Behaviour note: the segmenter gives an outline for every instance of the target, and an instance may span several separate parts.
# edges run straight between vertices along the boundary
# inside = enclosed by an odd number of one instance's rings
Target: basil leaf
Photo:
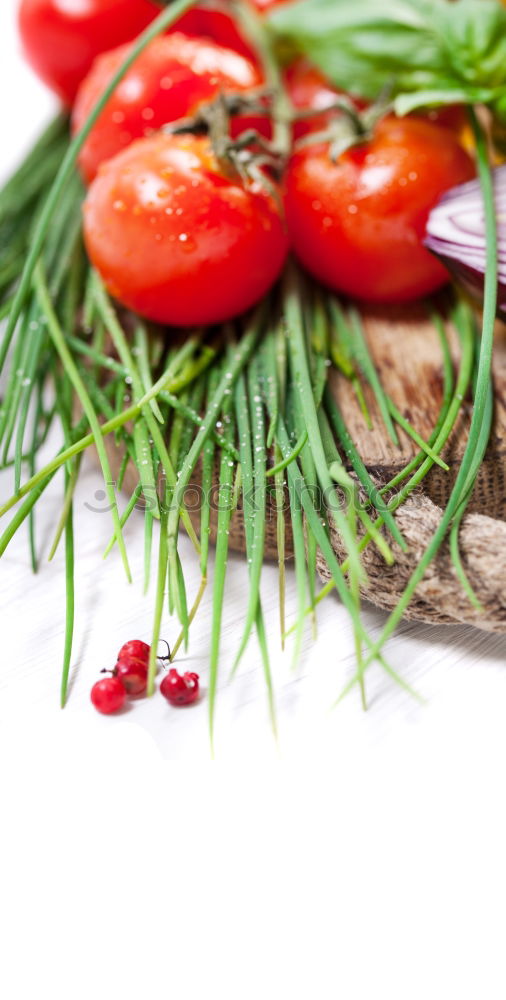
[[[398,107],[409,109],[419,106],[414,97],[409,101],[406,94],[423,91],[433,104],[454,102],[495,101],[501,105],[501,95],[506,95],[506,9],[495,0],[401,0],[304,0],[298,3],[277,8],[267,19],[271,30],[283,46],[309,57],[338,87],[367,98],[375,98],[387,85],[404,98],[398,101]]]

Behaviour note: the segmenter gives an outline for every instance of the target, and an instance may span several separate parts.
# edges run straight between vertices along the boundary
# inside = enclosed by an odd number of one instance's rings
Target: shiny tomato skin
[[[160,13],[160,8],[149,0],[22,0],[19,12],[19,27],[25,53],[32,67],[42,80],[68,105],[73,102],[77,89],[99,54],[133,39]]]
[[[257,8],[259,12],[263,13],[277,6],[284,5],[295,2],[293,0],[251,0],[252,5]]]
[[[422,245],[428,213],[445,190],[474,176],[474,163],[450,131],[414,117],[403,119],[387,118],[379,123],[370,142],[346,152],[332,164],[327,145],[312,146],[295,154],[290,161],[285,180],[285,204],[288,229],[296,254],[310,272],[331,288],[362,300],[380,303],[403,303],[433,292],[449,280],[447,270]]]
[[[170,31],[178,31],[193,37],[209,37],[218,44],[237,52],[254,62],[258,64],[258,56],[251,44],[243,35],[236,20],[227,8],[227,0],[211,0],[207,3],[193,7],[174,23]]]
[[[322,111],[322,113],[295,122],[293,130],[295,140],[312,131],[324,130],[330,123],[332,116],[324,111],[334,102],[338,92],[325,78],[317,68],[304,58],[298,58],[286,67],[284,74],[284,81],[288,95],[293,106],[296,111]]]
[[[278,277],[287,253],[288,242],[278,205],[262,187],[246,188],[239,180],[226,178],[212,152],[207,138],[159,135],[138,140],[103,166],[89,190],[84,209],[84,234],[89,257],[103,278],[111,294],[128,307],[151,320],[182,327],[213,324],[234,317],[258,302]]]
[[[179,32],[155,38],[139,57],[118,86],[84,144],[79,157],[80,170],[89,183],[95,175],[100,164],[115,155],[137,138],[151,134],[167,123],[193,114],[200,104],[211,101],[221,92],[240,92],[261,86],[262,77],[258,69],[248,60],[234,51],[222,48],[209,39],[189,38]],[[131,42],[99,57],[79,89],[72,117],[73,132],[79,131],[96,103],[131,49]]]
[[[311,132],[324,130],[336,119],[336,112],[325,112],[335,101],[338,96],[343,96],[344,92],[337,89],[325,77],[316,66],[301,56],[287,66],[284,72],[284,83],[291,102],[296,111],[312,111],[321,113],[312,115],[306,119],[295,121],[293,129],[293,133],[295,140]],[[358,111],[366,108],[366,102],[356,97],[350,98]]]

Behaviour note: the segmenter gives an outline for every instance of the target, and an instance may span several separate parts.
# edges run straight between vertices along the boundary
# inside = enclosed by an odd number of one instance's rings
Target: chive
[[[306,562],[304,536],[304,530],[299,498],[293,481],[289,474],[288,485],[293,546],[296,585],[298,608],[298,616],[294,631],[295,636],[292,665],[295,670],[299,660],[304,629],[304,619],[303,612],[306,601]],[[293,465],[289,465],[289,470],[293,470]]]
[[[453,563],[461,584],[471,603],[478,611],[483,611],[483,607],[476,595],[469,581],[464,569],[459,548],[459,531],[461,522],[472,495],[474,483],[485,454],[490,436],[492,425],[494,400],[492,385],[490,382],[488,397],[484,412],[483,421],[477,441],[475,458],[468,479],[469,486],[466,493],[466,486],[463,490],[464,496],[459,509],[456,514],[450,532],[450,549]]]
[[[207,577],[207,572],[210,534],[210,498],[213,476],[215,449],[214,438],[211,434],[204,444],[202,455],[202,473],[201,478],[202,498],[200,534],[201,546],[201,571],[203,579]],[[218,388],[219,380],[219,374],[218,370],[213,369],[208,380],[207,410]]]
[[[146,596],[149,589],[151,572],[151,565],[152,543],[154,518],[150,514],[146,513],[144,519],[144,582],[143,591]]]
[[[403,551],[407,551],[407,545],[391,513],[380,498],[378,489],[369,475],[365,466],[361,459],[349,433],[331,391],[327,385],[324,398],[327,414],[343,450],[351,465],[369,500],[381,515],[386,526]]]
[[[229,541],[229,528],[231,513],[230,497],[233,489],[234,467],[229,458],[222,452],[220,464],[219,482],[220,508],[218,514],[213,591],[213,609],[210,644],[208,713],[211,749],[214,755],[214,722],[222,616]],[[230,411],[230,396],[226,396],[223,411],[225,422],[225,437],[232,439],[234,432],[235,422]],[[215,399],[219,396],[222,382],[218,388]],[[232,370],[232,360],[228,370]],[[223,490],[227,499],[223,500]]]
[[[283,471],[293,461],[298,457],[306,444],[308,439],[307,431],[303,431],[292,451],[289,456],[267,470],[266,475],[268,477],[276,477],[278,473]]]
[[[94,443],[94,437],[91,433],[82,437],[67,448],[63,449],[42,469],[25,483],[16,494],[0,507],[0,518],[49,475],[71,458]],[[132,405],[99,427],[101,437],[114,432],[138,416],[150,399],[156,397],[173,376],[173,365],[169,365],[149,392],[136,404]],[[192,349],[192,344],[185,344],[180,352],[181,356]]]
[[[142,495],[142,483],[139,481],[130,497],[123,513],[121,514],[120,519],[121,527],[123,528],[133,512],[136,508]],[[116,537],[114,534],[109,541],[104,551],[103,556],[104,560],[108,556],[116,541]],[[145,517],[153,516],[147,513],[146,513]]]
[[[36,463],[36,454],[38,446],[37,435],[43,407],[43,398],[44,382],[42,378],[38,381],[36,402],[30,450],[29,455],[29,470],[32,475],[35,471]],[[36,549],[35,528],[35,513],[33,507],[29,512],[28,519],[29,543],[31,564],[33,573],[37,573],[38,569],[38,562]]]
[[[120,522],[116,499],[112,482],[112,476],[100,426],[92,403],[65,342],[64,336],[50,300],[48,290],[40,263],[36,269],[34,277],[35,287],[42,311],[46,317],[50,336],[65,368],[68,377],[74,387],[86,414],[101,463],[105,487],[111,507],[112,516],[119,547],[127,579],[131,583],[131,574]]]
[[[127,369],[120,363],[114,359],[97,351],[77,338],[73,337],[66,337],[69,346],[79,353],[89,357],[104,368],[117,373],[124,377],[128,375]],[[196,426],[201,427],[202,419],[197,412],[184,403],[173,394],[179,380],[173,379],[169,384],[170,391],[161,389],[157,394],[157,399],[168,404]],[[238,462],[238,454],[234,446],[224,440],[222,436],[213,432],[212,437],[219,446],[225,448],[234,459]]]
[[[167,494],[165,494],[165,502],[160,505],[160,524],[157,579],[154,615],[148,672],[147,693],[149,697],[154,693],[158,644],[159,644],[164,603],[165,589],[167,577],[168,556],[167,545],[167,531],[168,513]]]
[[[453,365],[447,337],[441,317],[438,313],[432,312],[431,317],[439,336],[443,357],[443,397],[438,417],[428,441],[429,445],[433,447],[438,437],[448,413],[449,407],[453,397]],[[392,480],[381,489],[381,493],[388,492],[405,479],[423,462],[426,452],[420,451]]]
[[[274,332],[268,332],[266,340],[272,345],[272,349],[264,354],[268,362],[263,385],[276,385],[275,399],[269,403],[269,395],[266,393],[266,406],[270,416],[270,421],[267,442],[269,448],[274,444],[280,405],[285,407],[287,374],[287,349],[284,323],[279,323]],[[282,651],[285,645],[286,613],[286,577],[285,566],[286,544],[285,501],[285,477],[282,471],[274,473],[274,500],[276,511],[276,535],[278,566],[278,591],[281,645]],[[284,460],[276,443],[274,449],[275,461],[278,465]]]
[[[68,127],[68,116],[59,113],[50,123],[36,141],[22,163],[4,186],[0,194],[0,222],[8,214],[17,215],[24,204],[24,199],[30,200],[39,189],[41,172],[46,161],[48,150],[54,149],[58,153],[63,145],[67,145]],[[29,186],[30,182],[36,186],[33,191]],[[22,200],[16,202],[16,195]]]
[[[31,485],[30,489],[21,490],[20,493],[24,496],[27,494],[24,502],[18,510],[0,538],[0,556],[2,556],[11,540],[22,523],[30,514],[38,500],[58,470],[65,462],[57,462],[49,471],[43,470],[32,476],[30,481]],[[3,513],[10,509],[21,497],[17,497],[16,500],[5,505]],[[85,422],[83,419],[76,430],[81,432]]]
[[[216,356],[216,351],[208,346],[204,345],[201,352],[200,357],[193,361],[188,363],[178,376],[174,380],[171,390],[173,393],[177,393],[188,386],[208,368],[214,360]]]
[[[175,492],[175,497],[169,517],[169,549],[175,545],[179,516],[179,509],[187,487],[196,464],[201,454],[203,446],[217,420],[223,400],[233,389],[236,379],[244,367],[256,344],[260,332],[259,328],[263,313],[262,309],[255,313],[248,328],[233,353],[229,367],[222,376],[218,387],[212,399],[209,403],[206,415],[189,452],[181,468]],[[224,435],[228,440],[229,434]]]
[[[73,505],[71,501],[65,525],[65,581],[66,599],[64,651],[60,697],[60,704],[63,709],[66,703],[73,642],[75,610],[74,575],[75,562],[74,553]]]
[[[152,496],[156,506],[152,516],[158,516],[159,508],[156,483],[150,458],[149,429],[168,481],[172,489],[176,487],[176,474],[159,426],[146,402],[156,397],[156,385],[143,392],[142,384],[123,331],[118,321],[100,278],[95,273],[95,299],[97,308],[112,338],[121,360],[132,379],[135,402],[139,405],[141,415],[145,419],[134,428],[134,437],[138,445],[137,462],[145,496]],[[198,552],[200,547],[190,519],[186,511],[182,507],[180,513],[187,532]],[[189,340],[189,352],[194,347]],[[185,356],[182,350],[179,357]]]
[[[312,495],[318,495],[318,487],[316,469],[310,445],[308,441],[301,451],[301,463],[302,471],[305,481],[305,489]],[[306,537],[308,581],[310,599],[310,603],[314,604],[316,595],[317,557],[317,545],[313,534],[309,532]],[[293,387],[290,386],[286,408],[286,413],[289,429],[293,432],[293,436],[300,435],[305,432],[304,415],[297,403]],[[312,622],[313,636],[316,637],[316,615],[312,615]]]
[[[264,558],[266,510],[266,464],[267,460],[265,419],[260,386],[259,368],[257,360],[254,356],[249,363],[247,371],[247,400],[249,396],[249,422],[250,436],[253,452],[253,470],[249,493],[254,505],[252,514],[244,507],[244,517],[248,524],[248,532],[250,539],[248,563],[250,580],[249,595],[242,638],[232,671],[234,673],[246,648],[253,625],[256,622],[260,599],[260,584]],[[248,432],[245,424],[243,433]]]
[[[377,526],[370,519],[364,506],[360,503],[357,485],[352,479],[344,468],[342,460],[333,437],[329,423],[324,411],[320,411],[318,418],[321,436],[329,469],[329,473],[338,484],[346,483],[345,496],[347,508],[352,504],[357,514],[365,528],[388,564],[392,565],[395,560],[390,547],[379,531]],[[355,543],[358,547],[355,519],[351,518],[347,509],[346,515],[350,524],[354,526],[354,533]]]
[[[128,447],[125,447],[124,454],[120,466],[118,474],[117,487],[118,491],[122,490],[124,479],[130,458],[131,457],[129,451]]]
[[[351,598],[355,607],[355,618],[353,622],[353,628],[356,660],[357,664],[357,676],[361,694],[362,708],[366,711],[367,705],[363,664],[363,651],[360,630],[357,626],[360,612],[360,579],[350,566],[350,579],[349,586]],[[352,482],[352,498],[346,507],[352,535],[357,539],[357,523],[358,491]],[[345,492],[350,491],[350,479],[343,466],[336,462],[331,468],[332,473],[338,483]]]
[[[290,332],[289,347],[292,359],[292,376],[303,419],[308,432],[308,437],[319,483],[328,501],[327,506],[332,505],[333,520],[343,539],[350,561],[358,575],[363,579],[364,575],[356,545],[350,533],[348,522],[340,510],[337,495],[328,468],[321,438],[316,409],[309,376],[302,324],[302,317],[295,276],[292,272],[288,274],[285,296],[285,311],[288,328]]]
[[[463,303],[459,303],[453,313],[453,320],[460,338],[462,354],[456,386],[448,408],[443,407],[438,419],[436,436],[432,443],[434,449],[439,451],[443,449],[454,427],[468,389],[472,371],[474,345],[473,320],[471,310]],[[393,513],[420,484],[432,467],[433,462],[422,453],[422,464],[397,495],[390,503],[389,510]],[[391,490],[419,465],[419,458],[415,457],[404,470],[378,491],[383,495]],[[315,600],[317,605],[335,588],[332,578],[322,589]],[[370,539],[366,536],[359,544],[360,551],[369,543]],[[376,520],[376,526],[379,527],[384,513]],[[305,609],[305,614],[312,613],[313,606]]]
[[[261,464],[257,456],[254,464],[252,450],[255,438],[252,432],[252,421],[259,431],[262,424],[264,466],[265,471],[265,432],[263,410],[258,424],[258,402],[255,398],[258,392],[258,365],[253,362],[248,371],[248,379],[250,386],[250,394],[249,407],[246,381],[242,373],[238,378],[235,388],[235,410],[240,452],[240,469],[242,474],[243,516],[245,533],[247,562],[250,581],[250,595],[256,587],[256,605],[254,621],[258,638],[267,690],[269,711],[273,731],[276,736],[277,728],[272,679],[267,642],[259,589],[259,579],[255,565],[258,558],[258,550],[255,545],[255,517],[258,508],[265,523],[265,495],[258,505],[255,487],[255,469]],[[245,498],[255,496],[255,511],[253,517],[248,516]],[[249,632],[246,624],[243,634],[243,644],[246,645]],[[231,674],[236,671],[240,658],[239,650]]]
[[[53,541],[48,557],[48,561],[52,561],[56,553],[61,537],[66,529],[68,519],[72,516],[73,498],[77,482],[79,471],[81,456],[77,456],[77,458],[72,461],[70,473],[67,472],[66,479],[66,487],[64,501],[62,511],[56,529]]]
[[[423,439],[403,416],[390,398],[386,397],[390,413],[393,418],[400,427],[405,431],[426,455],[445,471],[449,471],[449,466],[432,449],[428,443],[423,440]]]
[[[25,363],[25,369],[23,379],[20,375],[21,393],[19,403],[19,410],[14,453],[14,490],[18,491],[21,483],[22,457],[26,426],[30,409],[30,404],[33,385],[37,372],[37,366],[40,365],[41,355],[46,333],[40,321],[36,333],[31,343]],[[6,434],[5,455],[8,449],[9,434],[7,430]]]
[[[135,329],[134,340],[137,357],[138,369],[144,393],[152,387],[152,382],[148,352],[148,343],[146,329],[144,323],[138,322]],[[156,398],[151,400],[150,406],[156,419],[163,425],[164,419]]]
[[[350,338],[349,342],[352,354],[374,393],[385,427],[393,443],[398,447],[399,443],[398,437],[391,419],[387,398],[382,386],[368,348],[363,330],[361,318],[357,310],[352,308],[349,312],[350,330]]]
[[[289,487],[293,486],[298,510],[302,504],[310,528],[314,535],[325,559],[341,599],[357,629],[361,632],[363,640],[372,651],[374,649],[373,642],[364,630],[352,598],[345,583],[341,567],[340,567],[327,534],[307,492],[302,485],[304,481],[294,461],[287,468]],[[285,454],[289,451],[290,445],[284,422],[279,417],[277,437],[280,449]],[[378,650],[377,655],[384,669],[404,687],[406,683],[389,667]]]

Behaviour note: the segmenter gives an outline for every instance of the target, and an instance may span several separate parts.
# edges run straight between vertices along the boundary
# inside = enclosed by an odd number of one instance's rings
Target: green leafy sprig
[[[491,105],[499,115],[506,116],[506,9],[496,0],[384,0],[353,0],[302,0],[298,3],[280,6],[272,12],[268,21],[271,32],[279,45],[305,55],[320,68],[337,87],[372,100],[387,90],[395,97],[395,108],[400,115],[419,107],[459,103]]]

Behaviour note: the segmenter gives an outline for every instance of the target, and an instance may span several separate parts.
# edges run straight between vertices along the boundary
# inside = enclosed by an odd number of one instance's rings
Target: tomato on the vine
[[[84,209],[84,236],[90,258],[114,297],[143,316],[162,323],[185,327],[211,324],[233,318],[259,301],[278,277],[286,257],[288,242],[277,200],[259,183],[246,183],[220,166],[208,139],[190,135],[172,136],[162,134],[138,140],[104,165],[89,190]]]
[[[237,53],[219,46],[209,39],[189,38],[179,32],[154,38],[119,84],[85,142],[78,159],[82,172],[88,182],[92,180],[101,164],[129,145],[134,139],[151,134],[167,123],[192,115],[201,104],[212,100],[221,92],[241,92],[260,87],[263,81],[260,72],[249,60]],[[99,57],[79,90],[73,114],[73,131],[79,131],[129,51],[129,44]],[[236,133],[251,123],[251,119],[238,118],[234,125]]]
[[[49,87],[57,93],[64,103],[71,104],[79,87],[97,55],[134,39],[160,12],[160,8],[149,0],[63,0],[22,0],[19,12],[19,27],[25,53],[34,70]]]
[[[388,116],[378,124],[371,140],[349,150],[332,163],[327,143],[312,146],[295,153],[289,164],[285,181],[285,203],[288,229],[296,253],[308,270],[327,286],[363,300],[384,303],[406,302],[434,291],[448,281],[448,272],[422,245],[428,213],[445,190],[475,176],[474,162],[449,130],[415,117],[400,119]]]

